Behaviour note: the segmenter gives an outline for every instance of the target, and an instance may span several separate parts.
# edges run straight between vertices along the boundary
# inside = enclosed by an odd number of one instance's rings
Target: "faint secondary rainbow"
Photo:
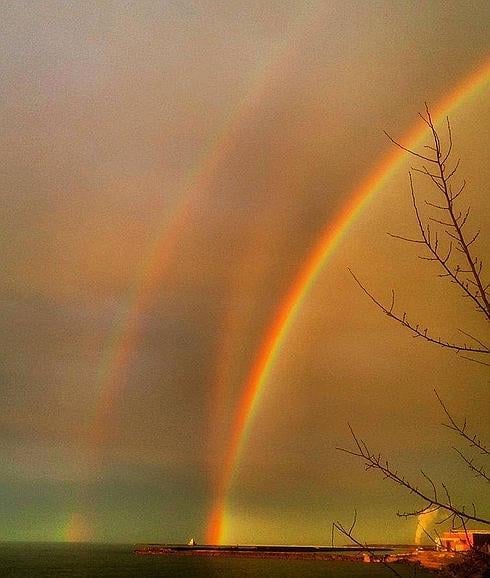
[[[233,476],[240,459],[260,396],[282,347],[295,320],[297,314],[318,276],[350,227],[365,207],[372,196],[395,172],[407,153],[400,149],[396,148],[383,157],[381,161],[369,175],[353,192],[350,199],[338,214],[333,222],[328,224],[316,245],[307,257],[301,269],[279,305],[275,316],[266,331],[257,355],[244,384],[243,393],[238,404],[221,478],[215,492],[214,504],[208,520],[207,539],[209,543],[216,544],[223,542],[225,529],[227,501],[233,480]],[[431,112],[436,123],[490,83],[490,59],[463,81],[457,88]],[[413,148],[426,136],[427,126],[420,120],[401,140],[404,145]]]
[[[283,41],[277,44],[265,57],[246,90],[226,117],[184,179],[181,188],[181,199],[171,211],[165,222],[160,222],[152,242],[125,302],[122,306],[105,345],[97,370],[96,379],[99,393],[87,425],[87,431],[82,443],[88,470],[98,470],[103,459],[102,449],[114,427],[114,407],[121,394],[131,360],[137,346],[143,316],[150,308],[167,263],[175,255],[179,240],[195,213],[198,201],[209,188],[220,166],[232,152],[243,128],[259,106],[273,91],[298,51],[304,38],[321,19],[317,17],[323,3],[319,0],[309,10],[295,16]]]
[[[307,31],[312,32],[311,28],[321,21],[317,16],[322,4],[320,0],[310,10],[296,16],[285,39],[275,47],[257,72],[248,90],[238,102],[198,159],[182,186],[182,200],[174,210],[168,222],[160,226],[149,254],[143,265],[110,336],[98,369],[98,379],[100,395],[89,424],[88,440],[91,447],[102,445],[107,432],[108,416],[122,388],[129,363],[137,344],[142,315],[149,310],[167,262],[175,253],[180,236],[189,222],[200,196],[209,188],[218,169],[232,151],[245,124],[260,104],[272,91],[293,59]]]
[[[185,180],[182,190],[182,200],[164,226],[159,227],[152,247],[133,286],[123,311],[110,337],[99,367],[100,396],[91,425],[90,437],[96,446],[103,441],[104,423],[124,380],[123,374],[136,347],[142,315],[148,310],[154,298],[156,289],[161,278],[167,261],[175,252],[179,238],[188,223],[200,197],[209,188],[218,169],[233,149],[243,128],[262,101],[271,93],[298,49],[304,36],[317,21],[322,22],[317,17],[322,2],[318,1],[311,10],[297,16],[290,32],[282,43],[278,44],[264,63],[251,83],[251,87],[237,103],[233,111],[225,120],[195,164]]]
[[[78,512],[73,512],[70,516],[61,536],[61,541],[72,542],[90,542],[94,537],[92,528],[90,528],[87,518],[82,514]]]

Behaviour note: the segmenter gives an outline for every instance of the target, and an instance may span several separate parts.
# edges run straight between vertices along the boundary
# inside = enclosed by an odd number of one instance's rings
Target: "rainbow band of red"
[[[215,492],[215,502],[208,520],[207,533],[207,541],[211,544],[219,544],[224,541],[227,501],[233,481],[233,477],[239,462],[260,396],[282,346],[301,306],[320,273],[350,227],[367,204],[370,198],[396,170],[407,153],[397,148],[384,157],[374,170],[353,192],[348,203],[344,206],[333,222],[328,224],[316,245],[306,259],[296,278],[279,305],[276,315],[265,334],[257,356],[247,377],[237,409],[228,450],[226,454],[221,478]],[[465,79],[432,113],[435,123],[439,121],[476,92],[490,84],[490,59],[481,67]],[[427,127],[421,120],[401,141],[413,149],[426,134]]]

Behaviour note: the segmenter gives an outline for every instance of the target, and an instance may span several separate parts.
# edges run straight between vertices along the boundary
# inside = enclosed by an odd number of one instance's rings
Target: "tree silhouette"
[[[426,104],[425,115],[420,115],[431,133],[431,144],[426,146],[423,154],[403,146],[386,133],[389,139],[397,146],[417,159],[419,165],[409,172],[410,193],[418,233],[415,238],[391,233],[392,238],[420,246],[424,253],[419,258],[437,265],[439,269],[439,276],[457,287],[466,305],[470,304],[486,322],[490,321],[489,285],[484,279],[483,261],[474,251],[475,243],[481,231],[469,232],[470,206],[462,207],[461,196],[465,188],[465,181],[455,184],[460,161],[452,159],[453,141],[450,122],[447,118],[447,146],[443,145]],[[407,512],[398,512],[399,516],[408,517],[437,512],[444,517],[439,523],[450,522],[452,528],[467,530],[469,523],[490,525],[490,518],[479,513],[475,505],[455,504],[445,482],[438,483],[422,470],[420,482],[410,480],[378,452],[372,450],[363,438],[356,433],[349,424],[353,444],[348,448],[336,448],[361,460],[366,470],[373,470],[416,497],[420,505]],[[484,338],[460,328],[461,341],[456,341],[436,335],[426,323],[414,321],[414,317],[398,307],[394,290],[388,303],[377,297],[351,270],[350,272],[357,285],[382,312],[410,332],[414,337],[455,352],[464,359],[487,366],[490,349]],[[464,442],[465,449],[453,448],[470,472],[486,484],[490,481],[484,463],[490,453],[488,446],[478,435],[470,430],[466,419],[457,419],[448,408],[438,393],[434,391],[447,421],[443,425]],[[423,211],[415,191],[414,172],[429,180],[439,199],[436,203],[425,199]],[[333,526],[340,532],[359,544],[354,535],[355,516],[353,525],[349,528],[336,521]]]

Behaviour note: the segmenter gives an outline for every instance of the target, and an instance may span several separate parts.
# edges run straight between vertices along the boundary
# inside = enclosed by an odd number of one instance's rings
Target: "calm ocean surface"
[[[252,578],[313,578],[320,577],[343,578],[383,578],[394,575],[386,568],[373,565],[345,562],[288,560],[187,557],[155,556],[137,556],[132,553],[132,546],[80,544],[59,544],[4,543],[0,545],[0,578],[28,577],[33,578],[84,577],[160,577],[205,578],[209,577]],[[397,565],[397,569],[405,577],[427,578],[427,574]]]

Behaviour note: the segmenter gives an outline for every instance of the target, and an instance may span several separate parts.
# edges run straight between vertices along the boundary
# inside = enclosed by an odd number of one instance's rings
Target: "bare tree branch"
[[[469,206],[464,214],[456,209],[455,202],[464,188],[464,182],[456,193],[451,189],[450,180],[458,171],[460,160],[458,159],[452,169],[448,171],[446,164],[450,157],[453,146],[452,133],[449,119],[446,119],[449,144],[444,154],[440,137],[433,123],[429,109],[426,103],[425,110],[425,115],[420,115],[423,120],[431,131],[433,146],[425,147],[433,152],[433,157],[422,155],[402,145],[386,133],[391,142],[403,150],[420,159],[432,163],[434,171],[429,171],[425,165],[421,168],[415,167],[414,171],[428,177],[442,195],[442,204],[425,201],[428,206],[443,211],[448,219],[429,217],[429,221],[445,227],[444,231],[445,235],[456,242],[456,248],[466,263],[465,267],[451,261],[452,247],[446,252],[442,251],[437,234],[433,235],[429,226],[425,224],[417,205],[412,174],[409,172],[411,196],[417,223],[421,237],[417,239],[407,238],[398,234],[392,236],[407,241],[425,244],[431,256],[427,259],[438,262],[444,271],[444,276],[448,276],[475,304],[480,312],[490,321],[490,304],[487,289],[481,276],[482,267],[476,264],[480,261],[471,254],[470,247],[478,237],[479,233],[474,234],[468,241],[463,232],[463,228],[466,223],[469,213]]]
[[[462,355],[460,357],[469,361],[485,366],[490,367],[490,363],[487,363],[477,359],[470,357]]]
[[[350,273],[358,285],[367,296],[389,317],[393,319],[411,331],[415,336],[437,345],[460,352],[465,352],[483,354],[489,354],[490,350],[487,346],[477,347],[473,347],[466,344],[457,344],[442,340],[441,338],[432,337],[429,333],[427,328],[421,329],[418,324],[414,324],[409,321],[405,313],[400,316],[394,312],[394,300],[392,291],[392,301],[390,307],[388,307],[376,298],[362,283],[350,269],[348,269]]]
[[[448,519],[457,520],[473,521],[488,525],[490,525],[490,519],[484,518],[475,514],[471,514],[467,513],[464,506],[462,507],[454,505],[449,492],[445,484],[441,482],[441,486],[444,491],[445,498],[439,497],[436,486],[429,476],[422,472],[423,477],[427,480],[431,488],[430,492],[422,489],[407,479],[395,469],[379,454],[373,453],[362,439],[357,436],[349,423],[349,428],[355,445],[355,449],[349,449],[338,447],[337,449],[346,453],[362,459],[366,470],[374,469],[378,471],[387,479],[404,488],[410,493],[421,499],[424,503],[423,508],[408,512],[397,512],[400,517],[410,517],[418,515],[425,512],[429,509],[433,511],[441,510],[448,514]]]
[[[390,134],[385,131],[384,132],[384,133],[388,138],[390,141],[403,150],[404,150],[412,155],[427,161],[430,162],[435,162],[432,158],[419,154],[405,147],[393,139]]]
[[[452,145],[447,154],[443,156],[439,137],[437,131],[433,123],[427,103],[426,104],[426,121],[431,130],[434,140],[436,151],[436,162],[439,173],[444,195],[447,205],[447,211],[456,231],[460,246],[465,257],[478,290],[479,301],[486,316],[490,321],[490,302],[485,291],[483,282],[479,273],[475,266],[475,261],[470,251],[469,245],[465,238],[464,234],[455,214],[454,200],[452,194],[448,181],[457,169],[459,162],[451,173],[447,174],[445,162],[448,158],[451,151]],[[450,126],[448,120],[448,128]]]
[[[367,544],[361,542],[355,537],[353,532],[357,521],[357,512],[355,509],[354,514],[353,521],[349,529],[345,528],[339,521],[333,522],[332,527],[332,537],[333,535],[333,529],[335,529],[342,534],[348,538],[355,544],[360,548],[369,554],[392,572],[396,576],[402,578],[402,575],[394,568],[385,561],[383,557],[377,556],[375,551],[370,548]]]
[[[432,142],[424,147],[426,152],[422,154],[402,145],[385,132],[390,141],[402,150],[423,161],[409,172],[410,194],[418,232],[415,236],[392,234],[390,236],[404,241],[424,246],[424,253],[418,258],[437,263],[439,270],[438,276],[457,286],[464,296],[488,322],[490,318],[490,284],[483,279],[483,260],[473,253],[480,231],[467,232],[471,206],[460,207],[458,200],[465,188],[466,180],[456,185],[455,180],[460,164],[460,159],[452,160],[453,140],[450,122],[446,119],[447,145],[443,146],[441,138],[433,123],[429,108],[426,103],[425,114],[419,114],[430,131]],[[375,470],[383,476],[419,499],[422,503],[421,507],[407,512],[398,512],[398,516],[409,517],[432,513],[439,513],[437,524],[451,523],[453,529],[464,529],[468,539],[468,524],[475,523],[490,525],[490,518],[479,515],[473,503],[470,509],[453,501],[450,491],[444,482],[436,482],[421,469],[422,485],[410,481],[378,453],[371,450],[363,439],[358,437],[349,424],[354,447],[337,449],[362,460],[366,470]],[[414,337],[420,337],[426,341],[457,352],[463,358],[485,366],[490,366],[482,357],[490,353],[490,343],[460,328],[460,334],[470,341],[461,343],[435,336],[428,328],[409,320],[406,312],[398,313],[395,307],[395,292],[391,290],[391,301],[381,301],[365,286],[353,272],[349,269],[356,283],[375,305],[388,316],[410,331]],[[490,450],[477,434],[469,431],[466,420],[457,420],[450,412],[435,389],[434,392],[448,420],[444,426],[453,431],[482,456],[489,456]],[[416,196],[414,180],[415,173],[428,181],[435,193],[435,199],[425,200],[425,209],[421,211]],[[486,482],[490,482],[490,478],[484,467],[460,449],[453,448],[472,473]],[[352,536],[356,519],[355,515],[353,524],[349,530],[336,521],[335,528],[358,544],[363,545]],[[424,533],[432,540],[426,529],[422,526]]]
[[[450,423],[443,423],[444,426],[455,432],[469,443],[470,447],[474,447],[483,455],[489,455],[490,451],[486,445],[482,442],[478,436],[467,431],[467,425],[466,418],[462,423],[458,423],[449,411],[439,395],[436,389],[433,389],[439,403],[448,419]]]
[[[476,477],[480,477],[490,483],[490,477],[486,473],[483,467],[478,465],[474,463],[474,458],[468,458],[457,448],[453,447],[454,451],[456,451],[469,468],[475,475]]]

